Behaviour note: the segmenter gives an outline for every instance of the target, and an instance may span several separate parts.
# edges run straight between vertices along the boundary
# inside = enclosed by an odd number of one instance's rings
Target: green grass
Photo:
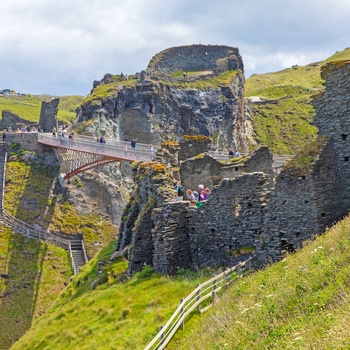
[[[195,315],[186,325],[185,332],[180,331],[168,348],[175,349],[312,349],[347,349],[350,342],[350,335],[348,331],[350,323],[350,291],[349,287],[350,275],[350,216],[315,240],[305,244],[304,248],[293,255],[289,255],[282,261],[239,281],[230,288],[218,302],[215,308],[200,317]]]
[[[307,144],[316,138],[317,129],[312,124],[315,111],[310,102],[314,95],[323,90],[323,81],[320,75],[320,71],[323,65],[329,62],[339,60],[346,60],[350,59],[350,49],[346,49],[333,55],[324,61],[304,66],[296,66],[276,72],[263,74],[255,74],[246,80],[245,89],[245,97],[258,96],[262,99],[270,101],[263,104],[254,103],[252,106],[252,116],[257,140],[259,144],[263,144],[269,147],[273,153],[293,154],[301,149]]]
[[[136,85],[138,81],[137,79],[130,79],[128,80],[116,81],[112,83],[105,84],[101,84],[94,88],[92,92],[88,97],[84,99],[83,104],[90,103],[99,103],[100,101],[109,97],[116,96],[121,87],[126,86],[131,87],[136,86]]]
[[[25,333],[37,319],[45,313],[51,306],[62,290],[72,274],[69,258],[67,252],[59,248],[38,241],[33,239],[27,239],[20,235],[13,234],[10,229],[0,226],[0,330],[0,349],[7,349]]]
[[[181,298],[185,296],[195,288],[196,284],[202,282],[206,277],[200,274],[187,277],[180,276],[171,278],[152,273],[152,269],[148,268],[129,279],[125,279],[125,270],[128,264],[121,257],[117,262],[110,263],[109,258],[115,248],[115,242],[111,242],[109,246],[101,251],[82,271],[65,290],[55,304],[12,349],[53,349],[57,350],[64,349],[143,349],[158,331],[158,327],[166,322],[176,308]],[[93,290],[91,286],[93,280],[98,280],[97,287]],[[98,262],[102,263],[102,273],[98,275]]]
[[[35,96],[28,94],[23,96],[0,96],[0,113],[4,110],[9,110],[13,113],[17,114],[21,118],[28,120],[28,122],[38,123],[39,122],[42,100],[47,102],[51,100],[52,96]],[[64,97],[59,97],[60,99],[58,115],[58,119],[63,122],[72,122],[76,117],[75,109],[79,107],[83,100],[83,96],[62,96]]]
[[[189,81],[183,81],[171,82],[164,80],[163,83],[179,89],[200,89],[202,90],[219,88],[225,86],[229,86],[234,80],[237,76],[237,70],[229,70],[217,76],[212,77],[208,78],[204,77],[193,82]]]

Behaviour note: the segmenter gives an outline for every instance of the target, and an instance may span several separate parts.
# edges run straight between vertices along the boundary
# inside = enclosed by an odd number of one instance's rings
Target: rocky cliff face
[[[251,135],[249,116],[245,113],[244,98],[244,83],[243,64],[237,48],[231,48],[224,46],[214,46],[194,45],[174,49],[157,55],[152,60],[147,71],[137,76],[129,77],[120,82],[120,77],[115,79],[109,74],[99,83],[95,83],[91,95],[83,105],[80,111],[78,120],[82,122],[94,119],[99,126],[99,132],[117,139],[130,141],[137,136],[139,142],[159,144],[161,140],[178,139],[185,134],[210,136],[213,140],[213,148],[225,149],[229,147],[238,148],[242,153],[248,150],[247,135]],[[189,74],[177,75],[181,69],[191,69],[196,71]]]

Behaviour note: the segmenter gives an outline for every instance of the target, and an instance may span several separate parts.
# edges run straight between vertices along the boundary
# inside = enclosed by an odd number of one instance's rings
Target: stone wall
[[[314,99],[313,104],[317,112],[313,122],[319,129],[319,135],[328,135],[332,137],[334,144],[336,167],[338,169],[337,176],[337,182],[341,188],[338,199],[338,206],[342,215],[346,215],[350,210],[350,197],[348,193],[348,189],[350,185],[350,102],[349,98],[350,92],[350,61],[335,61],[324,66],[321,71],[321,75],[325,82],[324,84],[325,90],[322,95]]]
[[[220,186],[213,189],[210,200],[205,203],[201,208],[191,210],[188,225],[190,240],[192,261],[195,267],[212,266],[219,264],[226,266],[232,266],[245,257],[252,254],[259,244],[259,234],[262,227],[263,217],[263,209],[266,202],[266,198],[268,182],[268,176],[262,173],[252,173],[233,179],[223,180]]]
[[[43,132],[51,132],[54,127],[57,127],[57,117],[59,100],[58,98],[54,98],[50,100],[52,101],[47,102],[43,101],[41,106],[41,110],[40,115],[39,124]]]
[[[191,254],[189,241],[188,222],[188,212],[189,202],[171,202],[166,204],[161,208],[155,209],[153,216],[154,221],[156,226],[153,230],[153,237],[152,237],[154,246],[153,265],[156,272],[167,274],[175,274],[179,268],[190,269],[193,265],[191,258]]]
[[[244,70],[242,58],[240,56],[238,48],[221,45],[190,45],[188,46],[184,46],[169,48],[155,55],[151,60],[147,68],[148,71],[168,74],[177,70],[190,71],[195,71],[208,70],[222,72],[223,68],[230,69],[238,69]]]
[[[33,126],[37,127],[37,123],[29,122],[29,121],[19,117],[18,115],[8,110],[3,110],[2,113],[2,118],[0,121],[0,129],[7,129],[9,132],[10,130],[14,132],[17,128],[21,128],[23,127],[27,128],[27,126]]]
[[[38,154],[41,154],[45,152],[53,152],[51,147],[43,145],[38,142],[38,133],[36,132],[20,133],[16,133],[12,132],[14,133],[7,133],[6,136],[6,142],[11,143],[16,143],[20,144],[21,148],[26,149],[24,150],[32,151]]]

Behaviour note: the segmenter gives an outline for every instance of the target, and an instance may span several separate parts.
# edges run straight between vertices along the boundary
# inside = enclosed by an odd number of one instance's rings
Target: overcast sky
[[[350,46],[350,0],[344,0],[176,0],[10,0],[1,2],[0,15],[0,88],[10,88],[23,93],[59,95],[89,95],[94,80],[99,80],[107,73],[118,74],[122,72],[132,74],[146,68],[153,55],[169,47],[194,44],[216,44],[238,47],[243,58],[246,78],[255,73],[273,72],[296,64],[303,65],[325,59],[336,52]]]

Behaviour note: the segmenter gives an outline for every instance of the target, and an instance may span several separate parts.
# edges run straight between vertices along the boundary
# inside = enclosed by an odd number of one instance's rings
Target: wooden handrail
[[[164,349],[180,326],[184,327],[184,322],[187,316],[196,309],[200,312],[204,312],[212,306],[212,304],[215,300],[216,293],[220,291],[224,287],[240,277],[251,267],[251,263],[254,257],[251,258],[235,266],[230,268],[209,280],[196,287],[186,298],[182,299],[179,306],[164,326],[162,326],[160,330],[153,340],[146,346],[145,350]],[[211,304],[201,310],[199,305],[208,298],[212,298]]]
[[[29,238],[34,238],[50,242],[67,250],[69,250],[69,240],[63,238],[51,233],[36,227],[30,225],[18,219],[11,214],[3,207],[3,216],[4,224],[14,229],[14,231],[23,235]]]

